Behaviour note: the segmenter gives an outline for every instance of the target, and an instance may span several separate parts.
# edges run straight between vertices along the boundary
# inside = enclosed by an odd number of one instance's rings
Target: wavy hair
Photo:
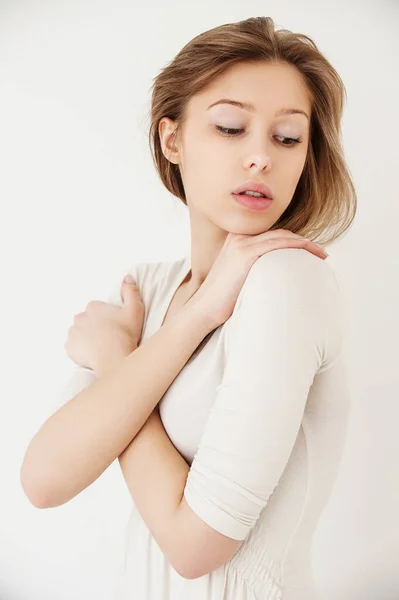
[[[265,61],[275,63],[287,63],[296,67],[309,91],[312,109],[311,114],[309,146],[305,164],[290,204],[269,230],[286,229],[324,245],[330,244],[347,231],[354,220],[357,208],[357,194],[344,155],[341,137],[341,121],[346,93],[342,79],[311,38],[304,34],[276,28],[272,18],[263,16],[232,23],[223,24],[200,34],[187,43],[176,56],[153,80],[150,114],[149,142],[152,158],[159,176],[167,190],[187,205],[184,188],[179,166],[169,161],[163,153],[159,133],[159,122],[164,117],[168,117],[176,122],[175,136],[179,134],[187,116],[186,108],[190,98],[208,86],[220,75],[237,63]]]

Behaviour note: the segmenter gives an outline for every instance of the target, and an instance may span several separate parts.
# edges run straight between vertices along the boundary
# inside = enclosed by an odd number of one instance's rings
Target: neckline
[[[169,308],[178,289],[181,285],[191,269],[190,260],[189,256],[184,257],[180,268],[177,273],[174,283],[162,303],[160,311],[160,315],[158,320],[157,329],[158,330],[162,327]],[[172,265],[172,269],[175,263],[176,265],[175,261]]]

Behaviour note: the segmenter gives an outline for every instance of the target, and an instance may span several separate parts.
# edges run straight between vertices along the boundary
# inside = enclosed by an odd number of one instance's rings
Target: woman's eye
[[[236,136],[243,132],[245,129],[226,128],[216,125],[216,129],[223,135],[227,137],[231,137]],[[292,147],[301,142],[300,138],[293,138],[282,136],[275,136],[286,141],[284,142],[280,142],[281,145],[288,147]],[[288,141],[290,143],[285,143]]]
[[[287,140],[292,143],[282,143],[282,145],[289,147],[295,146],[296,144],[301,143],[301,140],[298,138],[293,138],[282,136],[275,136],[281,138],[284,140]]]
[[[225,127],[219,126],[217,124],[216,129],[219,131],[224,135],[231,136],[237,135],[238,133],[243,131],[243,129],[224,128]],[[233,133],[226,133],[228,132],[235,132]]]

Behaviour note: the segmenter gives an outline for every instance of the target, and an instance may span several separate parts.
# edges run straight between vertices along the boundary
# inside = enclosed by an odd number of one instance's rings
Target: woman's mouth
[[[258,211],[266,209],[272,204],[273,200],[269,198],[261,197],[257,197],[249,195],[243,194],[233,194],[232,195],[237,202],[248,209]]]

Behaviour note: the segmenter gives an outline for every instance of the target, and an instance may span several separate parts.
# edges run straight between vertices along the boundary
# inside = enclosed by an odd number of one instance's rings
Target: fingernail
[[[124,279],[124,282],[130,284],[134,283],[134,282],[133,278],[131,274],[127,274]]]
[[[323,246],[317,243],[315,243],[316,246],[321,249],[323,253],[327,256],[329,256],[329,255],[326,250]]]

